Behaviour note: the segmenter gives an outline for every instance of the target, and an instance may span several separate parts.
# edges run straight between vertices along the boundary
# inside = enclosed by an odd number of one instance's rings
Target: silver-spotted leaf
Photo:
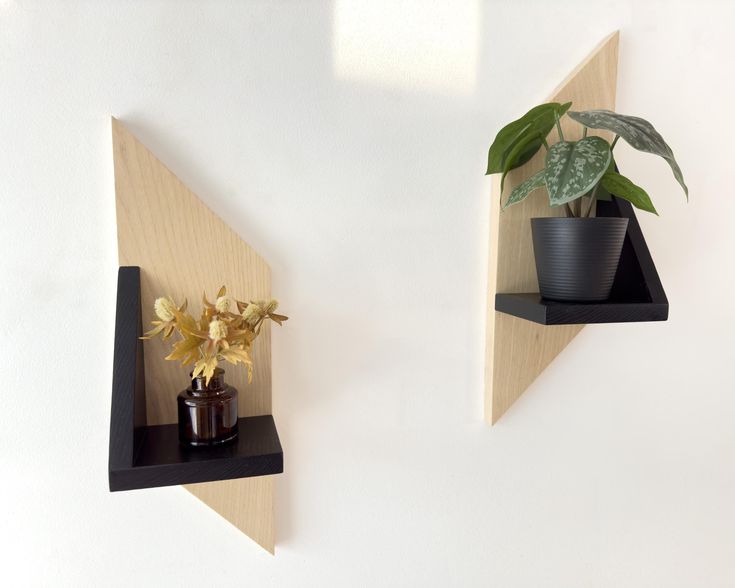
[[[658,215],[658,214],[650,198],[643,188],[639,187],[626,177],[614,171],[609,171],[601,178],[601,186],[612,194],[628,201],[637,208]]]
[[[555,103],[542,104],[533,108],[520,118],[508,124],[499,131],[489,150],[487,174],[504,173],[529,161],[541,147],[544,139],[554,127],[557,116],[561,117],[572,106],[570,102],[565,104]]]
[[[544,177],[548,192],[551,206],[559,206],[575,200],[589,192],[606,172],[612,156],[609,144],[604,139],[594,136],[590,136],[575,142],[561,141],[553,145],[547,153]]]
[[[569,116],[576,121],[590,128],[608,130],[620,136],[635,149],[660,156],[669,164],[676,179],[688,197],[688,188],[684,181],[682,172],[674,157],[673,152],[667,143],[650,122],[638,117],[623,115],[607,110],[592,110],[580,112],[569,112]]]
[[[505,208],[518,203],[525,199],[531,192],[545,185],[544,174],[544,170],[541,170],[523,182],[512,191],[505,204]]]

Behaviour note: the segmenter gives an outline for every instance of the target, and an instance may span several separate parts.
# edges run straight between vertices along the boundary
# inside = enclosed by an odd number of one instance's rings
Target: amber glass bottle
[[[180,443],[188,445],[203,446],[220,444],[236,439],[238,432],[238,390],[224,381],[224,370],[218,368],[206,386],[204,376],[198,376],[191,381],[191,386],[178,395],[178,422]]]

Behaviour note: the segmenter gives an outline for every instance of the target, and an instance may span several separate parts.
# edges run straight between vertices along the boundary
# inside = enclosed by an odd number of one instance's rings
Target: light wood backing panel
[[[240,480],[229,480],[211,483],[184,485],[186,489],[247,535],[252,538],[265,549],[273,554],[275,541],[274,492],[274,476],[262,476]]]
[[[141,294],[144,329],[153,318],[153,302],[157,296],[171,295],[178,303],[187,297],[190,309],[197,319],[204,289],[211,301],[221,285],[226,284],[230,293],[243,300],[269,298],[271,289],[270,269],[265,261],[171,172],[119,121],[113,118],[112,123],[119,261],[120,265],[136,265],[141,267]],[[255,478],[195,485],[186,488],[268,550],[273,552],[273,481]],[[168,343],[158,338],[144,343],[145,378],[148,425],[174,423],[177,419],[176,395],[188,385],[186,369],[178,363],[163,360],[168,353]],[[255,366],[253,384],[247,384],[246,370],[241,366],[225,365],[227,381],[239,389],[239,416],[271,414],[271,379],[270,330],[267,325],[254,345],[253,356]]]
[[[519,204],[502,211],[500,205],[500,175],[492,178],[486,343],[485,396],[485,419],[493,425],[549,364],[583,328],[579,325],[543,326],[495,311],[495,294],[499,292],[538,292],[529,218],[565,214],[562,208],[549,208],[546,191],[539,190]],[[586,110],[596,108],[615,109],[619,34],[615,32],[603,41],[557,88],[546,101],[566,102],[573,101],[573,110]],[[545,152],[543,148],[528,164],[509,173],[505,182],[504,198],[519,184],[543,167]],[[562,128],[566,139],[575,140],[581,138],[581,126],[565,117]],[[555,140],[556,130],[550,136]]]

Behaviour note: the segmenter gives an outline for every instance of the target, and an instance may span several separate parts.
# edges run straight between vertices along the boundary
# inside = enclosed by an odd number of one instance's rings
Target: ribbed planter
[[[606,217],[580,218],[548,217],[531,219],[533,243],[540,293],[542,297],[550,300],[583,302],[604,301],[609,297],[619,262],[628,223],[628,218]]]

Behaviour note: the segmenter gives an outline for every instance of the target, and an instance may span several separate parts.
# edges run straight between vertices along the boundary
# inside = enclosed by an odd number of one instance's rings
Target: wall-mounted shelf
[[[492,177],[487,310],[485,389],[485,418],[493,425],[588,323],[646,321],[663,321],[668,317],[668,302],[630,203],[616,199],[598,202],[597,216],[625,216],[630,219],[619,267],[609,301],[603,304],[571,304],[545,301],[539,296],[530,225],[530,218],[564,214],[562,207],[550,209],[547,196],[540,191],[500,213],[501,182],[500,174]],[[615,32],[603,41],[548,97],[547,102],[573,102],[573,110],[615,109],[619,33]],[[544,151],[540,150],[527,164],[510,172],[505,178],[505,191],[509,193],[543,166]],[[560,123],[566,140],[579,140],[582,135],[581,126],[565,117]],[[610,133],[589,131],[611,140]]]
[[[147,425],[143,352],[140,290],[140,267],[120,267],[118,278],[117,308],[113,370],[113,392],[111,416],[109,479],[111,491],[115,491],[226,480],[283,473],[283,454],[273,418],[269,415],[239,418],[239,437],[232,443],[219,446],[189,448],[179,444],[177,424]]]
[[[517,294],[497,294],[495,300],[495,310],[501,312],[543,325],[576,325],[602,323],[665,321],[668,316],[668,304],[656,304],[644,301],[638,302],[609,300],[603,303],[569,303],[546,300],[537,293],[519,293]]]
[[[270,328],[267,323],[253,345],[254,374],[252,383],[248,383],[245,369],[227,369],[227,381],[239,390],[238,408],[240,440],[228,448],[183,451],[173,441],[177,417],[176,393],[186,386],[184,369],[178,363],[163,360],[170,351],[161,339],[148,340],[142,345],[132,346],[140,330],[140,320],[147,325],[153,317],[153,302],[157,296],[168,295],[180,300],[198,301],[203,291],[216,291],[222,284],[246,300],[271,298],[270,268],[264,259],[143,145],[124,124],[113,118],[112,127],[119,265],[140,267],[122,267],[119,274],[125,295],[118,296],[117,338],[125,352],[116,354],[111,429],[110,475],[111,489],[185,483],[184,488],[272,554],[275,548],[274,480],[283,467],[283,458],[272,418]],[[140,276],[137,286],[133,274]]]
[[[618,269],[610,298],[602,303],[580,303],[558,302],[543,299],[538,293],[498,293],[495,297],[495,310],[500,312],[543,325],[573,325],[600,323],[667,321],[669,308],[668,301],[631,204],[626,201],[613,197],[612,201],[599,201],[597,208],[597,216],[617,216],[629,218],[629,223]]]

